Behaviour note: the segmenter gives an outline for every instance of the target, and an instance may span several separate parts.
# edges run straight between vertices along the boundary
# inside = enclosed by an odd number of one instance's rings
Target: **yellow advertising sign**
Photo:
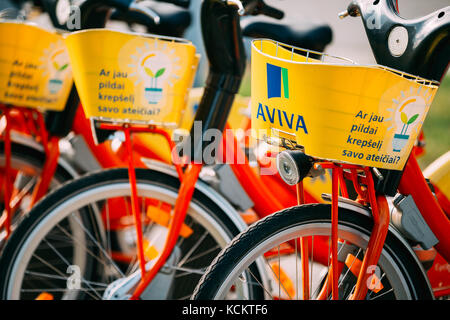
[[[62,36],[56,33],[45,30],[30,24],[11,22],[0,22],[0,103],[58,111],[63,110],[72,86],[72,76],[67,53]]]
[[[252,44],[252,127],[255,137],[260,139],[272,136],[290,137],[305,148],[306,153],[315,157],[387,169],[401,170],[409,155],[437,90],[437,83],[412,76],[402,74],[394,70],[377,66],[363,66],[352,64],[344,64],[344,60],[339,64],[333,64],[309,58],[307,63],[305,57],[286,47],[270,40],[254,40]]]
[[[128,122],[141,122],[153,124],[177,125],[187,102],[186,95],[191,85],[198,61],[195,52],[195,48],[190,42],[180,39],[142,36],[134,34],[101,29],[93,29],[70,34],[65,38],[73,70],[73,75],[81,101],[87,117],[93,117]]]

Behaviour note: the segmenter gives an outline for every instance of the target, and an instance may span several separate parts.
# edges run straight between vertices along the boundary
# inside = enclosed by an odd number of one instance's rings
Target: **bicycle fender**
[[[30,137],[21,133],[16,131],[12,131],[11,134],[11,141],[17,144],[21,144],[40,152],[44,153],[45,152],[43,146]],[[58,156],[58,165],[60,166],[71,175],[73,179],[74,179],[80,176],[78,172],[75,169],[67,160],[60,156],[59,158]]]

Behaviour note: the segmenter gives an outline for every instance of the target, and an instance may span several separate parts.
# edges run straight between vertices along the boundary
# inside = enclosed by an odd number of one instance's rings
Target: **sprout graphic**
[[[162,88],[158,88],[158,78],[162,76],[164,73],[166,69],[165,68],[161,68],[154,73],[153,72],[150,68],[144,66],[144,70],[151,80],[149,88],[145,88],[145,95],[150,104],[157,104],[162,97]]]
[[[68,67],[69,64],[67,63],[61,66],[59,66],[59,65],[55,60],[53,63],[53,66],[57,72],[58,73],[64,70]]]
[[[62,64],[64,65],[60,65],[55,61],[53,61],[53,66],[56,71],[55,78],[49,80],[49,90],[51,94],[54,94],[58,92],[62,86],[63,82],[60,78],[59,80],[59,74],[66,69],[69,65],[68,63]]]
[[[402,127],[400,133],[394,134],[393,141],[392,140],[393,148],[393,152],[400,152],[407,143],[409,139],[410,135],[409,136],[408,130],[409,126],[415,122],[418,118],[420,114],[418,113],[413,114],[409,119],[408,116],[402,109],[409,105],[411,110],[417,100],[418,99],[414,98],[407,101],[401,106],[400,110],[400,117],[397,121],[398,125],[402,124]]]
[[[401,120],[403,124],[403,126],[400,134],[406,134],[408,128],[410,124],[411,124],[418,118],[419,114],[416,114],[410,117],[412,118],[408,119],[408,118],[406,114],[407,113],[401,112]]]
[[[163,75],[165,71],[165,68],[162,68],[157,71],[155,75],[150,68],[146,67],[144,67],[145,72],[151,77],[151,82],[150,87],[155,88],[157,88],[157,79]]]
[[[130,73],[130,77],[136,78],[133,84],[137,85],[141,82],[144,83],[135,89],[139,90],[143,90],[143,98],[146,104],[157,104],[164,100],[164,96],[165,90],[169,90],[174,85],[173,78],[178,80],[179,76],[174,73],[175,70],[179,70],[182,66],[176,65],[181,58],[177,56],[175,49],[165,41],[160,41],[156,38],[153,42],[146,42],[144,46],[136,48],[136,52],[130,56],[128,67],[134,70]]]
[[[392,100],[393,104],[393,108],[386,108],[386,111],[389,111],[393,113],[392,118],[386,118],[385,121],[391,121],[391,125],[386,129],[388,131],[395,127],[396,132],[394,134],[392,141],[393,152],[401,152],[401,150],[411,142],[410,136],[413,136],[417,134],[421,124],[423,123],[423,118],[434,96],[433,91],[430,92],[426,86],[419,85],[421,86],[407,88],[399,92],[399,97]]]

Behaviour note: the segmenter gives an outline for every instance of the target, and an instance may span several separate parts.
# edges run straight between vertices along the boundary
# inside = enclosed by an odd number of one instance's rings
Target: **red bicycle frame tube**
[[[152,268],[149,270],[141,280],[131,298],[133,300],[138,299],[139,297],[148,285],[153,279],[169,257],[176,243],[182,226],[184,222],[188,207],[195,189],[195,185],[198,179],[203,164],[190,163],[187,168],[182,182],[180,187],[179,194],[176,201],[174,211],[174,215],[169,226],[169,229],[163,251]]]
[[[13,196],[17,196],[14,192],[14,186],[12,182],[11,154],[11,130],[18,128],[23,129],[27,133],[35,135],[43,144],[46,159],[39,178],[33,192],[29,206],[32,207],[47,191],[56,169],[59,155],[59,140],[56,136],[48,139],[43,116],[39,111],[29,109],[11,106],[5,106],[1,105],[1,109],[5,117],[6,123],[3,134],[5,153],[5,164],[3,181],[4,183],[4,199],[5,207],[1,221],[1,226],[5,227],[6,237],[10,237],[12,216],[20,201],[16,201],[15,205],[12,204]],[[12,119],[19,120],[17,123]]]
[[[412,196],[417,207],[425,220],[439,241],[435,248],[449,263],[450,261],[450,238],[448,234],[450,231],[450,221],[433,195],[424,177],[415,157],[411,154],[404,168],[402,177],[400,182],[399,189],[401,194]]]
[[[334,267],[338,265],[338,208],[338,201],[337,201],[339,193],[339,182],[338,167],[332,168],[332,200],[331,219],[332,223],[331,232],[331,265],[333,266],[331,279],[332,281],[332,296],[333,300],[339,300],[338,279],[339,279],[338,268]]]
[[[128,154],[128,171],[131,190],[131,197],[132,211],[134,218],[136,231],[137,245],[137,253],[142,276],[144,276],[145,272],[145,260],[143,240],[141,211],[140,213],[139,208],[136,177],[135,170],[133,164],[133,155],[132,144],[129,126],[125,125],[122,129],[125,135],[125,142]]]
[[[223,163],[228,163],[236,177],[245,191],[254,203],[254,209],[260,218],[261,218],[290,206],[296,205],[297,201],[295,189],[291,189],[286,183],[279,184],[278,181],[282,181],[274,176],[259,176],[249,164],[248,160],[244,152],[240,147],[229,125],[227,123],[223,136],[218,158],[222,159]],[[305,189],[304,194],[306,202],[318,202]],[[281,195],[282,201],[275,195]]]
[[[169,229],[163,251],[151,269],[147,272],[145,266],[146,262],[144,253],[142,227],[141,214],[139,210],[137,187],[137,183],[135,174],[131,136],[130,132],[141,132],[154,133],[164,136],[171,151],[175,146],[171,140],[169,134],[164,130],[151,126],[142,126],[118,125],[102,123],[99,128],[109,130],[122,130],[125,134],[125,142],[127,150],[128,164],[128,169],[131,189],[132,211],[134,216],[137,238],[137,248],[139,264],[141,271],[141,280],[131,298],[132,299],[138,299],[147,286],[151,282],[170,255],[176,243],[188,209],[202,166],[201,164],[190,164],[184,174],[180,165],[176,165],[181,185],[174,209],[174,215],[169,226]]]
[[[300,241],[300,248],[302,267],[303,272],[302,273],[302,284],[303,300],[310,300],[309,273],[309,243],[308,238],[302,237]],[[305,204],[304,194],[303,181],[301,181],[296,185],[297,191],[297,197],[298,205]]]
[[[59,137],[51,137],[45,147],[46,159],[40,176],[36,186],[33,191],[32,198],[29,207],[30,210],[36,202],[47,193],[49,187],[52,179],[56,170],[58,164],[59,152]]]
[[[12,214],[11,205],[11,199],[12,189],[10,184],[11,158],[11,141],[10,132],[11,134],[10,125],[10,113],[9,115],[10,110],[7,107],[3,109],[6,119],[6,125],[4,135],[5,160],[4,177],[4,181],[5,187],[4,194],[5,212],[2,214],[5,215],[4,224],[6,232],[6,237],[9,237],[11,230],[11,212]]]

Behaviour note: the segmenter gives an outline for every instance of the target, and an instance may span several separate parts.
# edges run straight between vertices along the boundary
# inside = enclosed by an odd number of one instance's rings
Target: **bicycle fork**
[[[331,210],[331,234],[330,245],[328,257],[331,261],[327,276],[317,297],[320,300],[329,298],[330,290],[333,301],[339,299],[339,291],[338,284],[339,276],[343,269],[343,262],[338,261],[338,244],[339,240],[338,231],[338,213],[339,191],[344,198],[349,198],[344,178],[352,181],[358,196],[356,201],[371,208],[374,224],[367,248],[359,271],[355,288],[350,297],[353,300],[365,299],[369,288],[379,285],[370,280],[370,272],[374,270],[373,266],[377,265],[388,231],[390,219],[388,203],[384,195],[376,195],[370,167],[364,167],[348,164],[338,164],[330,162],[318,162],[314,164],[315,170],[324,169],[331,169],[332,177]],[[308,263],[309,250],[312,245],[307,239],[302,238],[300,242],[300,250],[302,265],[302,290],[304,299],[310,299],[309,277],[310,278]],[[303,195],[302,180],[297,184],[298,198],[298,205],[304,204]],[[380,280],[375,278],[376,282]]]

